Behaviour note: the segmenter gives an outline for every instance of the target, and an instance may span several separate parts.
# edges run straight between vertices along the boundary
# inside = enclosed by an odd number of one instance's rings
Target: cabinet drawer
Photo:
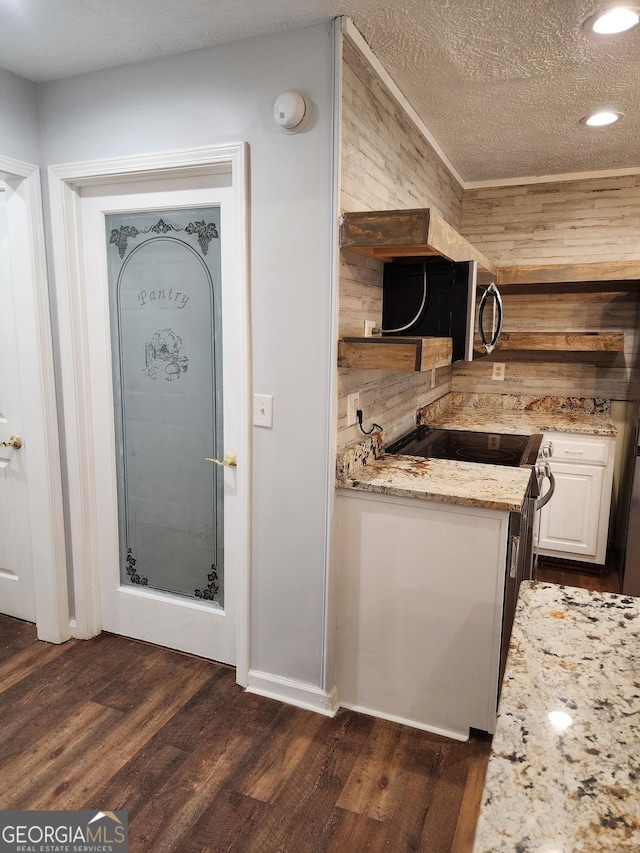
[[[556,434],[545,434],[545,439],[550,439],[553,444],[553,455],[550,463],[558,462],[577,463],[585,463],[607,465],[612,444],[610,440],[599,438],[570,437]]]

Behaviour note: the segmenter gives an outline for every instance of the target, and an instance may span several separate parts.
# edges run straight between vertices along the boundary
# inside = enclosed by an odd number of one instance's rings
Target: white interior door
[[[34,595],[28,487],[25,464],[28,447],[0,446],[0,612],[35,623],[36,616]],[[20,354],[18,342],[16,308],[14,302],[14,278],[12,273],[7,202],[7,189],[0,181],[0,442],[8,442],[12,436],[23,437],[25,433],[20,378]]]
[[[68,591],[56,401],[39,172],[36,166],[0,156],[0,612],[37,623],[38,638],[51,642],[62,642],[70,636]],[[20,448],[8,445],[13,435],[23,440]]]
[[[238,566],[243,546],[240,521],[247,499],[234,466],[221,467],[206,460],[237,450],[244,400],[238,395],[238,371],[247,369],[236,357],[242,346],[237,257],[240,250],[233,226],[236,203],[230,170],[202,177],[148,180],[110,186],[84,187],[81,191],[81,216],[93,440],[97,534],[102,629],[234,664],[237,656]]]

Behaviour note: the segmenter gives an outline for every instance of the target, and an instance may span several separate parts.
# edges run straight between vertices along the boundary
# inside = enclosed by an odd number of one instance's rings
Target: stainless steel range
[[[525,435],[501,434],[460,430],[434,429],[426,426],[421,426],[389,445],[385,450],[386,454],[415,456],[481,464],[530,468],[531,475],[527,492],[521,512],[510,512],[509,523],[509,549],[505,576],[500,677],[502,681],[520,581],[534,578],[534,529],[538,521],[536,514],[552,497],[555,485],[547,459],[553,454],[552,442],[544,441],[543,434]],[[543,482],[549,479],[549,488],[543,496]]]

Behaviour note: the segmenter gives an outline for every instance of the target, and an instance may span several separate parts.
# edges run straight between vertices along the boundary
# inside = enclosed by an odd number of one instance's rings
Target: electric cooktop
[[[541,434],[531,436],[525,435],[501,434],[456,430],[432,429],[427,426],[421,426],[394,442],[385,449],[385,453],[395,455],[407,455],[477,463],[517,467],[535,464],[542,438]]]

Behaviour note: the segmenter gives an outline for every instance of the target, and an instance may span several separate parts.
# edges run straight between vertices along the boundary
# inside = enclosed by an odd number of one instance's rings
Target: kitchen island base
[[[342,706],[458,739],[467,739],[470,727],[493,732],[496,718],[502,618],[509,529],[509,512],[385,495],[342,490],[338,491],[338,695]]]

